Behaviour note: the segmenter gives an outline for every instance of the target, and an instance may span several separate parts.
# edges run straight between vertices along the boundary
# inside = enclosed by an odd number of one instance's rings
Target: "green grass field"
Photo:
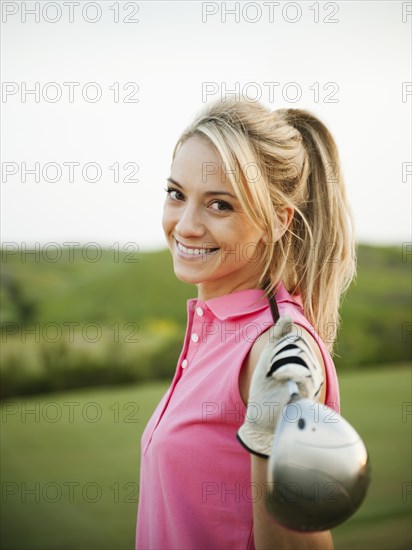
[[[48,550],[124,550],[134,548],[134,541],[138,495],[140,438],[143,428],[168,384],[157,382],[123,389],[103,390],[81,390],[5,402],[2,406],[1,467],[2,485],[1,549]],[[407,550],[412,543],[410,517],[412,496],[406,494],[411,482],[411,417],[406,415],[411,399],[411,375],[407,366],[394,364],[355,373],[340,374],[342,413],[355,427],[363,438],[370,452],[373,476],[371,487],[364,505],[353,517],[333,531],[336,550]]]

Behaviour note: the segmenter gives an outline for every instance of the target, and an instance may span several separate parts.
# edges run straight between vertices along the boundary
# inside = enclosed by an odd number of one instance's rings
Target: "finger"
[[[292,331],[293,325],[293,321],[289,315],[284,315],[279,318],[277,322],[270,330],[270,343],[276,343],[276,341],[283,338]]]

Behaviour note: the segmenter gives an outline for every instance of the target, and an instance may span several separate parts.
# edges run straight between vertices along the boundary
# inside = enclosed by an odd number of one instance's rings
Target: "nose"
[[[180,212],[180,216],[175,226],[176,233],[182,237],[187,238],[192,236],[199,237],[203,236],[205,232],[205,228],[201,220],[200,214],[194,205],[192,206],[187,202],[185,206]]]

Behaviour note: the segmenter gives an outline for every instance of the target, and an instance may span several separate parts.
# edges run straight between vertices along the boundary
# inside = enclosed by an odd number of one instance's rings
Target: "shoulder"
[[[262,352],[270,340],[270,327],[265,331],[254,341],[242,365],[239,377],[239,388],[240,394],[245,405],[247,406],[250,384],[254,370]],[[319,397],[319,402],[324,402],[326,394],[326,374],[324,361],[318,344],[315,338],[307,329],[300,325],[293,323],[294,329],[298,334],[303,334],[311,347],[312,350],[322,367],[324,382],[321,393]]]

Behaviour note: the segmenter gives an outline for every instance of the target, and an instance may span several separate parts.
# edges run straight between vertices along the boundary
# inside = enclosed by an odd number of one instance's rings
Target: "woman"
[[[167,242],[172,254],[175,274],[183,282],[196,285],[198,297],[187,301],[187,327],[183,347],[172,383],[156,409],[142,436],[140,490],[136,540],[136,549],[174,549],[201,550],[333,548],[330,532],[300,533],[281,527],[265,510],[263,489],[266,479],[267,458],[254,452],[237,434],[245,419],[252,377],[259,359],[270,341],[270,329],[280,316],[288,315],[293,321],[293,331],[305,337],[318,364],[324,382],[316,398],[339,412],[339,389],[331,355],[339,319],[338,311],[341,295],[348,287],[355,271],[355,249],[351,220],[335,142],[326,127],[310,112],[294,109],[282,109],[272,112],[261,104],[237,99],[207,105],[180,137],[174,151],[162,222]]]

